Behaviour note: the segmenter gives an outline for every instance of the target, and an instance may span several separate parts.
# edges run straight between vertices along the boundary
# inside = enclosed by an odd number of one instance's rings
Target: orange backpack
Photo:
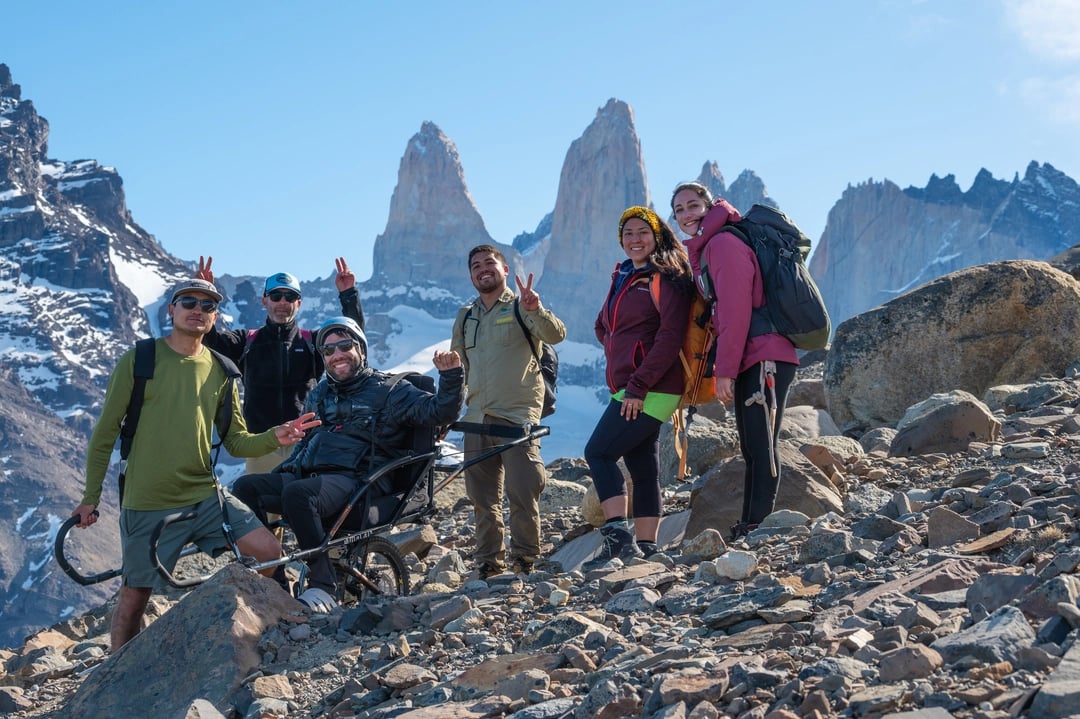
[[[712,323],[712,302],[695,292],[690,308],[690,317],[679,358],[683,368],[684,390],[680,404],[673,417],[675,433],[675,447],[679,462],[678,479],[685,479],[689,473],[686,464],[688,441],[687,427],[700,405],[716,401],[716,387],[711,371],[715,338]],[[655,307],[660,310],[660,273],[653,273],[650,282],[650,293]],[[686,409],[685,420],[682,414]]]
[[[709,372],[710,357],[715,341],[711,318],[712,303],[696,292],[690,307],[690,317],[679,358],[683,368],[684,388],[681,406],[696,407],[716,400],[715,384]],[[660,273],[653,273],[650,283],[650,293],[655,307],[660,310]]]

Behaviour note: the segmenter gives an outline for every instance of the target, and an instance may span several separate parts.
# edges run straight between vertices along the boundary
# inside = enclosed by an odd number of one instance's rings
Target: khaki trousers
[[[274,468],[282,462],[286,460],[291,454],[293,447],[280,447],[265,455],[259,457],[247,458],[245,461],[245,474],[262,474],[271,473]]]
[[[478,564],[486,563],[501,568],[505,567],[506,553],[504,535],[505,529],[503,506],[504,493],[509,505],[511,557],[535,562],[540,556],[540,530],[539,497],[546,484],[546,472],[540,453],[540,441],[536,440],[508,450],[465,470],[465,490],[473,503],[476,521],[476,545],[475,558]],[[505,443],[506,439],[492,436],[466,433],[464,437],[465,458],[477,456],[490,449]],[[483,423],[516,427],[513,423],[495,417],[485,416]]]

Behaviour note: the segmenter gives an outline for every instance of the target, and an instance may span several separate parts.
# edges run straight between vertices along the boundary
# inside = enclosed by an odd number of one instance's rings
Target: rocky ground
[[[832,469],[843,496],[843,511],[816,517],[781,509],[748,537],[729,545],[715,529],[680,538],[693,504],[690,484],[667,489],[663,554],[583,574],[578,566],[598,544],[578,505],[546,506],[542,520],[550,558],[529,576],[502,575],[486,582],[470,578],[471,509],[452,486],[430,528],[397,538],[424,556],[410,555],[413,595],[312,616],[268,583],[233,565],[182,600],[155,597],[151,627],[115,657],[106,659],[108,607],[32,637],[19,653],[7,652],[0,688],[0,712],[13,717],[115,716],[208,717],[510,717],[526,719],[643,717],[653,719],[882,717],[916,719],[1080,716],[1079,578],[1080,450],[1079,392],[1071,381],[1067,392],[1042,393],[1036,407],[1008,404],[997,412],[1005,434],[994,442],[971,442],[967,451],[892,458],[880,448],[850,455]],[[235,674],[220,685],[209,675],[195,677],[196,694],[186,693],[175,637],[211,666],[233,666]],[[221,595],[262,610],[262,621],[249,626]],[[153,713],[139,713],[124,702],[153,686]],[[222,654],[214,640],[232,630],[232,651]],[[565,462],[557,472],[573,478],[581,468]]]

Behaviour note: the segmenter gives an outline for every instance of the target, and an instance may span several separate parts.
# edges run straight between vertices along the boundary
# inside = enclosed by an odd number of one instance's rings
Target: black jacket
[[[220,331],[214,328],[204,337],[204,344],[231,359],[239,366],[243,376],[244,402],[244,415],[249,431],[258,433],[299,416],[305,399],[324,372],[323,359],[316,349],[306,341],[294,322],[283,324],[270,323],[269,319],[255,334],[247,348],[249,330],[243,329]],[[357,289],[353,288],[339,294],[342,313],[364,327],[364,320]],[[310,336],[314,342],[314,331]]]
[[[353,379],[343,383],[332,383],[325,377],[307,397],[304,410],[315,412],[323,424],[308,433],[289,458],[275,470],[305,476],[320,473],[367,475],[407,449],[408,432],[411,427],[447,425],[457,420],[464,402],[464,369],[456,368],[440,372],[437,393],[433,394],[420,389],[403,379],[393,383],[393,375],[365,368]]]

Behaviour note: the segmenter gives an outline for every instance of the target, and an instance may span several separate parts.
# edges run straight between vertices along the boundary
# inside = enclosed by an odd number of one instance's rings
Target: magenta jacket
[[[612,394],[625,387],[627,397],[642,398],[650,391],[681,395],[684,389],[683,370],[678,358],[687,328],[692,288],[688,282],[681,284],[665,275],[661,275],[660,296],[660,311],[655,307],[650,291],[650,279],[656,270],[646,268],[636,273],[624,283],[612,300],[619,268],[617,266],[602,308],[595,322],[595,335],[604,348],[606,360],[606,380]]]
[[[764,287],[760,268],[753,250],[734,234],[720,231],[724,224],[741,220],[738,211],[723,199],[718,199],[702,222],[697,235],[685,242],[698,289],[703,259],[708,268],[716,296],[713,321],[717,337],[717,348],[714,376],[732,378],[759,362],[766,360],[780,361],[798,365],[797,353],[792,343],[781,334],[769,334],[748,338],[752,309],[765,305]]]

